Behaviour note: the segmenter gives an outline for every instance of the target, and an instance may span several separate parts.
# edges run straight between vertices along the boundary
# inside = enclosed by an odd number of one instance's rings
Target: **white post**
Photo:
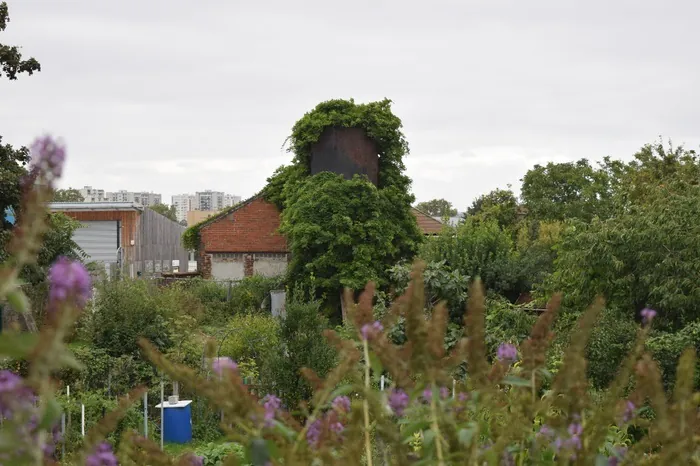
[[[380,379],[380,387],[381,391],[384,391],[385,383],[385,377],[383,374]]]
[[[143,400],[144,420],[144,437],[148,439],[148,392],[146,392],[148,391],[144,392]]]
[[[160,434],[161,446],[161,451],[163,450],[164,446],[164,384],[165,386],[164,381],[161,381],[161,430]]]
[[[457,380],[453,379],[452,390],[452,396],[453,400],[455,397],[456,385],[456,381]]]
[[[81,433],[84,438],[85,435],[85,408],[84,404],[81,404]]]
[[[70,386],[68,386],[66,387],[67,393],[66,391],[67,395],[68,400],[70,397]]]

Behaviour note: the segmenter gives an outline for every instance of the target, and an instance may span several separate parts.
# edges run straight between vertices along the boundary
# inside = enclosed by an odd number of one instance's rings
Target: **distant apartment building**
[[[175,206],[177,220],[181,222],[188,219],[188,212],[195,210],[194,208],[196,201],[196,196],[191,194],[181,194],[177,195],[173,195],[171,203]]]
[[[120,191],[106,193],[107,201],[112,202],[123,202],[136,203],[145,206],[149,206],[162,203],[162,198],[161,194],[150,192],[134,192],[123,190],[118,190]]]
[[[232,207],[240,203],[242,200],[241,196],[238,196],[229,194],[225,194],[224,199],[224,208],[231,207]]]
[[[86,186],[79,190],[84,202],[104,202],[108,201],[105,191],[102,189],[96,189],[90,186]]]
[[[195,194],[183,194],[173,195],[171,203],[175,206],[178,221],[186,220],[189,226],[206,218],[199,214],[188,214],[191,212],[217,212],[223,209],[238,205],[241,201],[241,196],[233,195],[218,191],[208,190],[196,192]]]
[[[200,192],[196,192],[196,208],[192,210],[209,211],[217,211],[222,209],[225,207],[224,202],[225,194],[222,192],[207,190]]]

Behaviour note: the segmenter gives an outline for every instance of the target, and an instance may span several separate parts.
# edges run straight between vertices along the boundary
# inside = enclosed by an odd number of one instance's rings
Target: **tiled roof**
[[[442,222],[433,218],[427,214],[419,210],[412,206],[412,212],[416,217],[419,228],[424,235],[434,235],[439,234],[444,226]]]

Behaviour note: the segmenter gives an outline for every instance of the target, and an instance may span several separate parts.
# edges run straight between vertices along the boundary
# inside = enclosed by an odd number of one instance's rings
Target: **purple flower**
[[[625,405],[625,410],[623,414],[623,423],[628,423],[635,417],[635,413],[636,407],[633,402],[632,402],[628,400]]]
[[[469,395],[468,394],[464,392],[460,392],[458,395],[458,399],[460,402],[464,402],[468,400],[469,399]]]
[[[332,408],[339,412],[346,412],[344,413],[350,412],[351,408],[351,400],[346,396],[339,396],[334,399],[332,403]]]
[[[61,176],[65,159],[65,147],[49,136],[45,136],[36,140],[32,146],[32,167],[44,175],[51,185],[55,180]]]
[[[581,424],[579,423],[573,423],[568,426],[568,433],[572,436],[580,435],[583,433],[583,429]]]
[[[264,399],[264,406],[263,404],[265,410],[264,417],[266,427],[272,427],[275,417],[281,405],[281,401],[277,396],[268,394]]]
[[[433,396],[433,393],[431,388],[427,388],[423,390],[422,397],[424,401],[429,403],[431,400]]]
[[[624,457],[627,451],[627,447],[616,447],[615,450],[614,455],[609,457],[608,460],[608,466],[618,466]]]
[[[658,313],[654,310],[649,308],[644,308],[640,313],[642,319],[645,324],[649,324],[657,314]]]
[[[237,371],[238,366],[231,358],[227,357],[217,357],[212,363],[212,369],[216,374],[221,375],[223,374],[224,370]]]
[[[91,279],[87,270],[83,264],[79,262],[71,260],[65,257],[59,257],[51,267],[48,274],[50,285],[49,299],[53,303],[63,302],[70,298],[74,299],[76,304],[82,308],[87,302],[91,295]]]
[[[307,430],[306,437],[307,442],[311,447],[315,448],[320,440],[321,434],[321,422],[319,419],[315,419],[309,426]]]
[[[364,324],[361,330],[361,335],[364,341],[374,337],[383,331],[383,325],[378,321],[376,321],[372,324]]]
[[[342,434],[343,430],[344,432],[344,427],[342,423],[340,422],[333,422],[335,423],[331,423],[329,427],[331,431],[338,435]]]
[[[113,453],[111,445],[105,442],[98,445],[98,446],[93,454],[89,456],[86,460],[85,466],[117,466],[118,464],[117,459]]]
[[[509,343],[505,343],[500,345],[497,351],[497,358],[501,361],[507,363],[511,363],[515,362],[518,358],[517,348],[513,345]]]
[[[393,412],[397,417],[403,416],[404,410],[408,406],[410,399],[407,393],[401,389],[393,389],[390,393],[388,397],[388,402],[389,406]]]
[[[188,456],[189,465],[194,466],[203,466],[204,464],[204,458],[205,457],[192,454]]]
[[[554,435],[554,431],[548,426],[546,425],[542,425],[539,431],[539,435],[545,436],[546,437],[550,437]]]
[[[0,370],[0,393],[13,391],[23,386],[22,379],[16,374],[8,370]]]
[[[439,391],[440,395],[440,396],[442,399],[446,399],[449,397],[450,393],[447,387],[441,387]]]

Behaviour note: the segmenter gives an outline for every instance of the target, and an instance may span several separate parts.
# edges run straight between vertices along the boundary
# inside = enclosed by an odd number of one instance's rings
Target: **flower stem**
[[[430,405],[431,409],[431,428],[435,434],[436,450],[438,461],[438,466],[444,466],[444,461],[442,449],[442,440],[438,422],[437,419],[437,408],[435,392],[435,386],[433,382],[432,387],[431,401]]]
[[[365,445],[367,460],[367,466],[373,466],[370,434],[369,407],[367,399],[370,388],[370,365],[368,345],[366,339],[363,339],[363,344],[365,364],[365,388],[366,392],[363,401],[365,436]]]

